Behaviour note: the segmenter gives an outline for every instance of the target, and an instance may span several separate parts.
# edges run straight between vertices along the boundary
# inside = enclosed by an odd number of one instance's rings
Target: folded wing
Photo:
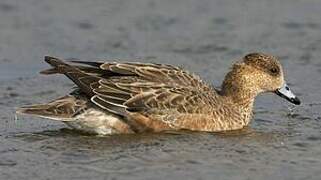
[[[218,93],[205,83],[197,76],[174,66],[161,64],[144,63],[112,63],[94,62],[72,61],[75,65],[68,64],[56,58],[46,56],[45,60],[54,68],[47,70],[41,72],[47,74],[59,73],[64,74],[74,82],[82,92],[84,92],[97,106],[117,115],[124,116],[131,112],[137,112],[142,113],[146,112],[160,114],[170,111],[174,111],[180,113],[201,113],[207,110],[204,108],[214,103],[214,97]]]

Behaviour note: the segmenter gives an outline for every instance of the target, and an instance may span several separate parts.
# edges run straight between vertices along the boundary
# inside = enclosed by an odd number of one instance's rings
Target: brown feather
[[[65,121],[71,121],[73,117],[90,107],[90,104],[89,104],[87,99],[77,97],[70,95],[69,95],[57,99],[46,104],[42,104],[26,106],[17,109],[17,113],[24,114],[28,114],[42,117],[46,117],[51,119]]]

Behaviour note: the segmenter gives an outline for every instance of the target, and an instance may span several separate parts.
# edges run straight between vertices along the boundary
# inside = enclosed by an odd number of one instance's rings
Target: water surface
[[[0,179],[201,179],[321,179],[321,96],[320,91],[321,85],[321,1],[313,0],[296,1],[290,0],[186,0],[166,1],[136,0],[132,1],[104,0],[79,1],[65,0],[52,1],[48,0],[5,0],[0,2],[0,140]],[[14,108],[26,104],[45,102],[65,94],[72,87],[72,83],[62,76],[43,77],[35,73],[48,66],[42,60],[44,55],[51,55],[68,59],[125,61],[133,59],[146,62],[168,63],[181,66],[200,75],[207,81],[219,86],[230,65],[245,54],[254,51],[261,51],[277,55],[284,66],[287,80],[292,89],[304,101],[301,106],[295,107],[273,94],[266,94],[258,97],[255,106],[255,116],[250,127],[243,130],[227,133],[195,133],[188,132],[160,134],[122,135],[104,137],[90,136],[68,130],[64,124],[32,117],[15,117]]]

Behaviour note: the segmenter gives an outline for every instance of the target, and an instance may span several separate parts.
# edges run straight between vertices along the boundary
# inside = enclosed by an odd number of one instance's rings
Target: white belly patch
[[[70,127],[77,130],[83,131],[89,133],[104,135],[114,134],[121,133],[114,129],[114,124],[122,120],[120,118],[114,115],[107,112],[91,108],[80,114],[76,116],[75,116],[73,121],[65,121],[66,124]]]

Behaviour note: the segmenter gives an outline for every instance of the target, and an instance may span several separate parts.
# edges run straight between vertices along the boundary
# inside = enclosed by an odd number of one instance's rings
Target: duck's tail
[[[68,95],[55,100],[45,104],[38,104],[21,107],[16,110],[17,115],[18,114],[25,114],[54,120],[65,121],[72,121],[74,117],[87,109],[89,105],[88,103],[89,102],[84,99],[79,99],[72,95]]]

